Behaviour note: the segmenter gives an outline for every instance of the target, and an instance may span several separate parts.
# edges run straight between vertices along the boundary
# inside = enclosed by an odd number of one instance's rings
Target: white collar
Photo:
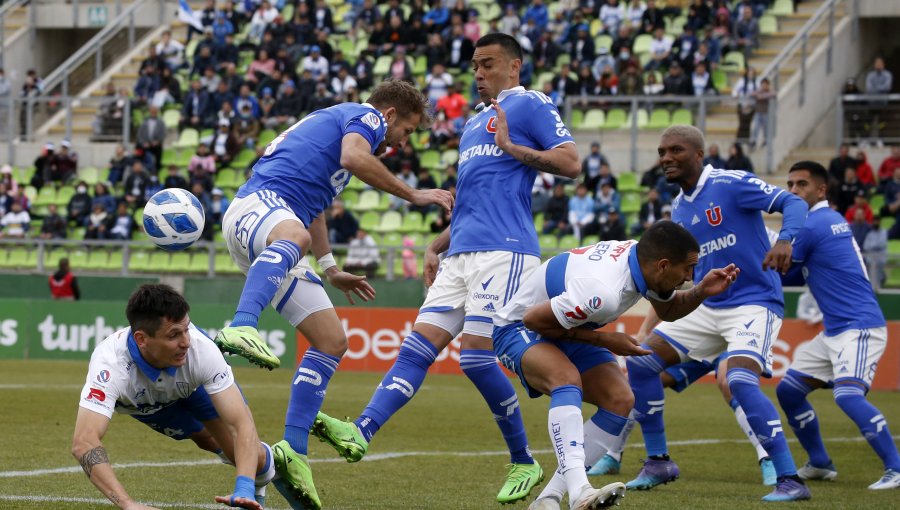
[[[509,89],[503,90],[498,94],[497,99],[498,102],[502,102],[505,98],[513,94],[523,92],[525,91],[525,87],[520,85]],[[488,110],[494,106],[492,104],[485,107],[484,110]]]
[[[705,183],[710,173],[713,169],[712,165],[707,164],[703,169],[696,185],[693,192],[689,195],[685,194],[682,189],[681,194],[687,202],[691,202],[695,199]]]
[[[827,200],[822,200],[809,209],[810,213],[817,210],[830,207],[829,206],[829,204]]]

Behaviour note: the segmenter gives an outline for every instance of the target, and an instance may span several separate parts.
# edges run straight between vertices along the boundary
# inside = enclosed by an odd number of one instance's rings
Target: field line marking
[[[363,457],[363,461],[377,461],[408,457],[440,456],[457,457],[476,457],[509,455],[507,450],[501,451],[456,452],[448,451],[417,451],[374,453]],[[194,466],[222,464],[221,460],[213,459],[205,459],[193,461],[149,462],[118,463],[111,466],[116,470],[133,468]],[[10,478],[39,476],[52,474],[83,473],[82,467],[76,466],[66,467],[34,470],[0,471],[0,478]],[[747,443],[746,439],[704,439],[669,441],[668,446],[688,446]],[[862,436],[849,437],[824,438],[825,442],[839,443],[858,442],[866,441]],[[309,459],[311,463],[345,463],[344,458],[330,458],[328,459]],[[537,454],[547,454],[554,452],[549,449],[531,451]],[[628,444],[628,448],[643,448],[643,443]],[[790,438],[787,442],[796,443],[796,439]],[[894,440],[900,439],[900,435],[893,435]]]
[[[84,503],[98,505],[114,506],[111,502],[105,499],[93,498],[71,497],[40,496],[26,495],[0,495],[0,501],[14,501],[37,502],[60,503]],[[200,504],[178,503],[150,502],[143,502],[144,504],[161,508],[174,508],[197,509],[221,510],[228,507],[220,504]],[[273,510],[283,510],[281,509],[270,509]]]

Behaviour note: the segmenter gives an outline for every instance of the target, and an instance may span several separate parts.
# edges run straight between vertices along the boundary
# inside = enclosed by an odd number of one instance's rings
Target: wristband
[[[232,500],[239,498],[244,498],[250,500],[255,501],[255,487],[254,480],[246,476],[237,476],[235,482],[235,486],[232,497]]]
[[[332,267],[334,267],[337,265],[332,253],[328,253],[317,259],[317,261],[320,267],[323,271],[326,271]]]

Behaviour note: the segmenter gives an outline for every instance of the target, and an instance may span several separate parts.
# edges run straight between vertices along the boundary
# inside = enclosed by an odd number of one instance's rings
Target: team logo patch
[[[98,373],[96,380],[101,383],[107,383],[110,379],[110,372],[107,370],[102,370]]]
[[[487,123],[486,127],[486,131],[490,133],[495,133],[497,132],[496,123],[495,125],[496,119],[496,117],[491,117]]]
[[[710,208],[705,210],[705,214],[708,222],[711,226],[719,226],[722,222],[723,218],[720,206],[714,206],[711,202]]]
[[[88,400],[94,399],[100,402],[105,401],[106,395],[102,390],[95,388],[90,388],[89,393],[85,399]]]
[[[373,112],[370,112],[363,116],[360,120],[365,124],[372,128],[373,130],[377,130],[381,125],[381,121],[378,115]]]
[[[576,306],[574,311],[565,312],[565,316],[573,320],[586,320],[588,316],[582,309],[580,306]]]
[[[188,398],[191,393],[190,385],[186,382],[180,381],[176,381],[176,387],[179,394],[182,398]]]

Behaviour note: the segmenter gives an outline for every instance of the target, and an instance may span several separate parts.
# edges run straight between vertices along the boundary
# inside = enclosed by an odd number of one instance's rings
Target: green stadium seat
[[[638,182],[637,174],[630,172],[624,172],[617,175],[617,191],[621,194],[628,192],[638,192],[640,189]]]
[[[621,206],[621,212],[626,214],[639,212],[641,207],[640,193],[630,192],[628,193],[622,193]]]
[[[81,167],[78,171],[77,179],[84,181],[89,185],[93,185],[100,182],[100,174],[98,169],[94,167]]]
[[[711,77],[713,84],[714,88],[720,93],[728,89],[728,82],[727,73],[720,69],[716,69],[711,72]]]
[[[582,243],[573,235],[565,235],[561,237],[560,236],[558,250],[562,251],[564,250],[568,250],[580,247]]]
[[[600,242],[600,240],[599,236],[595,235],[589,235],[591,236],[586,236],[582,238],[581,242],[581,246],[589,246],[594,245]]]
[[[441,162],[441,155],[439,151],[433,150],[426,150],[421,153],[420,159],[420,166],[425,168],[432,169],[436,169],[440,168]]]
[[[0,248],[0,268],[4,268],[13,267],[8,264],[9,256],[9,250],[4,247]]]
[[[122,270],[124,257],[123,251],[118,249],[113,249],[109,254],[105,264],[105,269],[108,271],[113,271],[118,272]]]
[[[167,129],[177,130],[181,119],[180,111],[175,109],[171,109],[164,112],[162,118],[163,122]]]
[[[891,255],[900,255],[900,240],[895,240],[888,241],[888,253]]]
[[[431,212],[426,214],[423,221],[422,226],[420,233],[427,234],[431,234],[431,224],[437,220],[439,213],[435,212]]]
[[[693,115],[691,111],[687,109],[679,109],[672,113],[672,124],[687,125],[693,125]]]
[[[769,10],[769,14],[777,16],[784,16],[792,14],[794,11],[793,4],[792,0],[775,0],[773,7]]]
[[[778,25],[777,18],[773,15],[768,13],[761,16],[758,20],[759,30],[760,34],[772,34],[778,32]]]
[[[544,213],[538,213],[533,215],[533,221],[535,229],[538,233],[541,233],[543,229],[544,219]]]
[[[580,129],[584,121],[584,111],[577,109],[573,109],[571,112],[571,119],[568,126],[571,129]]]
[[[278,135],[276,131],[272,129],[265,129],[260,132],[259,137],[257,144],[258,147],[264,147],[269,145]]]
[[[215,177],[215,183],[216,187],[233,189],[239,187],[241,183],[238,182],[238,173],[235,169],[227,168],[219,169]]]
[[[602,127],[602,129],[618,129],[622,127],[625,123],[626,119],[626,114],[625,110],[621,109],[612,109],[607,113],[605,122]]]
[[[60,208],[60,212],[64,215],[64,211],[62,211],[68,204],[71,199],[74,195],[76,191],[74,186],[66,185],[61,187],[58,191],[55,202]]]
[[[372,211],[378,208],[380,201],[380,194],[378,190],[369,189],[361,192],[357,201],[351,209],[355,211]]]
[[[888,287],[900,287],[900,267],[893,267],[886,270],[887,274],[886,285]]]
[[[580,128],[587,130],[598,130],[606,123],[606,116],[604,111],[600,109],[591,109],[586,112]]]
[[[738,72],[743,72],[745,68],[745,58],[743,53],[739,51],[730,51],[723,58],[720,67],[723,71]]]
[[[45,249],[43,262],[45,271],[50,271],[55,270],[58,266],[60,259],[68,257],[69,253],[64,248],[58,247],[47,249]]]
[[[86,227],[77,227],[70,230],[70,238],[76,240],[83,240],[85,236],[86,231]]]
[[[885,202],[885,198],[883,194],[876,194],[871,196],[869,202],[870,206],[875,214],[877,215],[882,207],[884,206]]]
[[[454,165],[458,162],[459,156],[459,151],[456,149],[449,149],[441,152],[441,169],[445,168],[450,165]]]
[[[356,190],[344,189],[338,198],[344,202],[346,208],[352,209],[352,206],[358,202],[360,193]]]
[[[390,65],[393,58],[389,55],[381,55],[376,61],[373,67],[373,75],[376,77],[380,77],[388,74],[390,70]]]
[[[687,21],[687,16],[679,16],[674,18],[665,18],[666,22],[666,34],[675,37],[679,36],[683,31],[685,25]]]
[[[378,212],[372,211],[365,211],[362,215],[359,221],[359,226],[367,231],[375,232],[377,227],[380,222],[381,216]]]
[[[398,247],[402,246],[404,236],[398,232],[388,232],[383,235],[382,240],[380,244],[387,247]]]
[[[23,269],[35,269],[37,265],[37,250],[29,250],[25,248],[15,247],[9,251],[7,262],[7,267]]]
[[[132,250],[129,255],[128,267],[129,271],[136,272],[145,272],[149,271],[150,252],[143,250]]]
[[[632,124],[636,121],[638,129],[645,129],[649,121],[649,117],[647,111],[640,108],[636,110],[636,115],[634,119],[631,112],[629,110],[628,116],[625,122],[622,127],[622,129],[632,129]]]
[[[382,214],[378,227],[376,225],[375,231],[380,233],[393,232],[399,231],[403,220],[402,215],[396,211],[388,211]]]
[[[422,231],[423,218],[421,213],[416,211],[412,211],[403,216],[403,220],[398,230],[399,232],[406,233],[417,233]]]
[[[641,34],[636,37],[633,43],[632,49],[632,53],[635,54],[649,53],[653,36],[649,34]]]
[[[554,79],[555,75],[553,72],[548,71],[546,72],[542,72],[538,74],[537,78],[534,82],[533,89],[538,90],[543,90],[544,84],[550,82]]]
[[[552,252],[556,252],[559,242],[559,241],[555,235],[549,234],[539,235],[539,245],[542,251]]]
[[[189,272],[191,254],[187,252],[182,251],[180,252],[175,252],[171,254],[166,268],[168,271],[177,272]],[[156,255],[150,259],[153,260],[156,256]]]
[[[90,269],[89,258],[89,253],[82,249],[78,249],[68,253],[69,262],[72,269],[77,272],[79,270]]]
[[[216,274],[240,274],[241,272],[239,268],[234,263],[229,254],[217,253],[214,258],[215,270]]]
[[[881,218],[881,220],[880,225],[883,230],[890,230],[890,229],[895,223],[895,217],[891,216],[887,216],[889,217],[885,217]]]
[[[388,211],[391,207],[392,196],[385,192],[379,192],[380,197],[378,207],[374,210],[381,212]]]
[[[238,154],[232,161],[230,167],[237,169],[243,169],[247,167],[256,157],[256,153],[254,150],[247,148],[243,148]]]
[[[178,139],[173,146],[178,149],[183,150],[189,150],[193,151],[199,144],[199,132],[193,128],[185,128],[180,134]]]
[[[598,51],[601,48],[606,48],[607,50],[611,50],[614,41],[611,35],[604,34],[600,34],[595,37],[595,47]]]
[[[42,187],[35,198],[32,202],[32,206],[45,206],[55,202],[56,200],[57,191],[55,187],[49,184]]]
[[[174,269],[170,263],[172,258],[170,253],[162,250],[155,250],[150,253],[150,259],[148,265],[148,270],[152,272],[157,272],[161,273],[168,272]]]
[[[589,28],[589,35],[592,37],[596,37],[602,31],[603,27],[602,20],[596,18],[591,21]]]
[[[162,154],[162,159],[161,164],[164,168],[172,164],[177,164],[178,157],[177,150],[169,148],[164,148]]]
[[[417,76],[422,76],[426,74],[430,71],[427,66],[427,57],[424,55],[419,55],[415,60],[412,70],[413,74]]]
[[[206,274],[209,270],[209,259],[210,261],[209,253],[205,250],[200,250],[192,253],[189,266],[188,267],[188,271],[192,273],[199,273]]]
[[[666,129],[671,123],[671,117],[669,111],[663,108],[656,108],[651,114],[647,124],[645,128],[652,129]]]

